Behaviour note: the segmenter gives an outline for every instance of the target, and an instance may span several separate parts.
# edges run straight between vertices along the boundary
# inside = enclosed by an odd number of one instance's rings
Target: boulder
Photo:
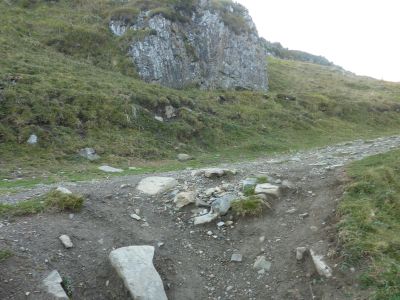
[[[153,265],[154,247],[150,246],[132,246],[128,247],[120,248],[110,252],[109,258],[112,265],[123,281],[130,294],[133,299],[148,300],[167,300],[162,280]]]
[[[303,260],[304,256],[307,251],[307,248],[305,247],[297,247],[296,250],[296,259],[299,261]]]
[[[181,208],[186,206],[192,203],[195,203],[195,193],[193,192],[180,192],[175,196],[174,203],[175,203],[177,208]]]
[[[257,194],[264,194],[273,196],[278,197],[279,195],[279,187],[271,184],[269,183],[265,183],[261,184],[258,184],[256,185],[254,193]]]
[[[324,260],[324,259],[323,255],[319,255],[312,249],[310,249],[310,255],[314,264],[315,267],[319,275],[328,278],[332,277],[332,270],[327,264]]]
[[[69,298],[65,292],[61,284],[62,283],[62,279],[60,275],[57,270],[53,270],[43,281],[43,286],[45,287],[46,291],[49,295],[50,296],[47,298],[56,299],[68,300]]]
[[[156,195],[160,193],[162,193],[169,190],[178,185],[178,181],[176,179],[169,177],[148,177],[143,179],[138,183],[137,189],[143,193],[150,195]]]
[[[86,148],[79,150],[79,155],[91,161],[94,161],[100,159],[100,156],[96,154],[96,151],[92,148]]]
[[[182,154],[178,154],[177,159],[182,162],[188,161],[193,159],[190,155],[181,153]]]
[[[108,166],[100,166],[98,169],[104,172],[109,173],[122,173],[123,171],[124,170]]]

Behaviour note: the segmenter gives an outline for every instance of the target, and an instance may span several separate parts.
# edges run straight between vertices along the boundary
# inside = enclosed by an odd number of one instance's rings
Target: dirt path
[[[367,295],[360,295],[355,287],[356,275],[340,263],[335,242],[335,209],[342,192],[345,177],[342,166],[351,161],[399,147],[400,137],[390,137],[369,141],[359,141],[278,157],[261,159],[255,162],[231,164],[223,167],[239,169],[238,175],[215,179],[193,176],[190,170],[157,174],[178,179],[179,185],[175,192],[170,192],[157,196],[146,196],[136,191],[136,185],[145,175],[115,178],[111,180],[62,185],[71,190],[85,195],[87,199],[84,210],[78,214],[46,214],[0,221],[0,248],[8,248],[14,253],[13,257],[0,264],[0,299],[45,299],[40,283],[49,272],[56,269],[69,280],[73,289],[73,299],[129,299],[120,281],[111,269],[107,256],[115,248],[134,245],[156,245],[155,265],[164,282],[169,299],[185,300],[194,299],[366,299]],[[269,181],[279,185],[285,179],[294,184],[273,202],[273,209],[261,217],[253,218],[238,218],[229,214],[221,218],[222,221],[234,220],[232,226],[217,227],[218,220],[202,226],[194,226],[191,218],[194,205],[179,211],[175,209],[172,199],[177,191],[188,190],[197,190],[199,194],[208,188],[229,183],[232,191],[239,192],[241,180],[254,175],[264,175],[269,177]],[[309,257],[299,263],[296,259],[294,250],[300,246],[324,248],[327,261],[333,269],[333,278],[324,279],[317,275]],[[47,191],[49,187],[42,186],[20,194],[0,198],[0,203],[14,203]],[[252,267],[256,259],[261,254],[271,263],[271,269],[263,274]],[[68,234],[73,240],[75,247],[66,251],[58,239],[61,234]],[[243,257],[242,262],[231,262],[231,253],[240,253]],[[136,213],[145,218],[146,222],[133,220],[129,214]]]

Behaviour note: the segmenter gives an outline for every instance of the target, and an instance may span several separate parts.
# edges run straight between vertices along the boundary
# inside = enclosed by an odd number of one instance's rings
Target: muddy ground
[[[66,183],[61,185],[87,197],[84,208],[81,213],[45,214],[0,220],[0,249],[10,249],[15,255],[0,264],[0,299],[47,299],[40,282],[53,270],[58,270],[62,277],[66,278],[74,299],[130,299],[121,281],[110,266],[108,255],[114,249],[125,246],[140,245],[152,245],[156,247],[154,263],[163,280],[168,298],[177,300],[206,299],[368,299],[368,291],[360,291],[356,279],[361,270],[343,264],[337,239],[335,227],[337,220],[336,208],[347,179],[343,166],[351,161],[399,147],[400,137],[391,137],[370,141],[359,141],[277,157],[268,157],[251,162],[233,164],[222,166],[238,170],[239,174],[215,179],[193,176],[191,170],[158,174],[178,179],[180,184],[177,189],[158,196],[146,196],[136,191],[136,184],[147,175],[114,178],[106,181],[85,182],[76,184]],[[196,206],[190,206],[178,211],[172,202],[175,192],[185,190],[196,190],[200,192],[223,183],[231,183],[234,189],[239,190],[241,180],[254,175],[264,175],[277,184],[288,179],[294,186],[284,190],[280,198],[272,200],[272,208],[260,217],[240,218],[230,213],[220,219],[234,221],[233,225],[218,228],[219,219],[206,225],[194,226],[192,222],[192,211]],[[316,247],[325,251],[326,260],[333,269],[333,277],[328,280],[317,275],[309,256],[303,261],[296,261],[295,250],[299,246]],[[51,188],[42,186],[14,195],[0,197],[0,203],[14,203],[49,190]],[[259,255],[264,255],[273,265],[268,272],[261,274],[252,266]],[[70,235],[75,247],[66,250],[57,238],[63,234]],[[243,257],[242,262],[231,262],[232,253],[240,253]],[[129,216],[134,212],[146,220],[136,221]]]

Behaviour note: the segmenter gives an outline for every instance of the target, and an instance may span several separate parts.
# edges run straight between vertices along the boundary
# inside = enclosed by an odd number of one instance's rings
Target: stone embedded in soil
[[[188,161],[193,159],[190,155],[182,153],[180,153],[179,155],[178,153],[177,159],[182,162]]]
[[[135,220],[140,221],[142,218],[136,214],[131,214],[130,217]]]
[[[257,269],[258,270],[262,270],[269,271],[272,265],[271,262],[267,261],[265,256],[258,256],[256,259],[255,264],[254,262],[253,268]]]
[[[216,199],[211,205],[213,212],[218,214],[219,215],[223,215],[227,214],[230,208],[232,203],[238,197],[234,194],[228,194]]]
[[[242,262],[243,257],[242,256],[240,253],[234,253],[233,255],[232,253],[231,260],[233,262]]]
[[[256,185],[254,193],[257,194],[262,194],[271,195],[277,197],[279,196],[279,187],[268,183],[263,183],[265,184],[258,184]]]
[[[298,261],[303,260],[304,256],[305,252],[306,254],[307,248],[305,247],[297,247],[296,250],[296,258]]]
[[[73,244],[69,236],[67,235],[61,235],[59,238],[62,243],[64,246],[64,247],[68,249],[73,247]]]
[[[120,248],[111,252],[109,256],[110,262],[124,282],[125,286],[129,291],[133,299],[150,300],[167,300],[162,280],[153,265],[154,247],[150,246],[131,246],[129,247]]]
[[[116,168],[108,166],[100,166],[98,169],[104,172],[109,173],[120,173],[124,171],[121,169]]]
[[[200,225],[212,222],[214,220],[218,217],[218,214],[216,213],[210,212],[204,215],[200,216],[194,218],[194,225]]]
[[[195,193],[193,192],[181,192],[177,194],[174,199],[174,202],[177,208],[182,208],[192,203],[194,203],[196,202],[195,197]]]
[[[215,168],[211,168],[209,169],[205,169],[204,171],[204,175],[206,178],[221,177],[225,174],[225,173],[223,169]]]
[[[43,284],[46,289],[46,290],[50,297],[51,295],[51,299],[63,299],[68,300],[69,298],[62,287],[61,282],[62,284],[62,279],[60,275],[57,270],[53,270],[43,281]]]
[[[332,270],[326,263],[323,258],[323,255],[319,255],[312,249],[310,249],[310,254],[315,267],[319,275],[328,278],[332,277]]]
[[[57,191],[63,194],[72,194],[72,192],[68,189],[64,187],[58,186],[60,187],[57,187],[56,191]]]
[[[148,177],[143,179],[138,183],[137,189],[143,193],[150,195],[156,195],[160,193],[162,193],[171,189],[178,185],[178,181],[176,179],[169,177]]]

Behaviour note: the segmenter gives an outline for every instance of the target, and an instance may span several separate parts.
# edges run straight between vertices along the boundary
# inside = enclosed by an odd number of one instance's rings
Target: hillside
[[[76,155],[80,148],[93,147],[102,158],[102,163],[111,163],[124,167],[131,165],[149,166],[151,161],[174,159],[177,153],[185,152],[195,156],[197,163],[243,158],[269,153],[322,145],[344,140],[390,134],[400,129],[400,85],[344,74],[334,68],[307,63],[270,58],[268,62],[270,86],[269,93],[246,91],[200,91],[196,89],[175,90],[145,83],[137,79],[133,65],[126,55],[126,39],[111,34],[107,24],[118,5],[107,1],[3,1],[0,5],[0,140],[1,166],[0,177],[12,179],[16,176],[23,178],[37,175],[52,176],[63,168],[67,175],[57,174],[57,178],[77,176],[76,172],[93,172],[95,166]],[[38,135],[39,143],[33,147],[25,143],[31,134]],[[172,106],[175,116],[167,119],[166,106]],[[164,117],[164,122],[156,121],[155,116]]]

